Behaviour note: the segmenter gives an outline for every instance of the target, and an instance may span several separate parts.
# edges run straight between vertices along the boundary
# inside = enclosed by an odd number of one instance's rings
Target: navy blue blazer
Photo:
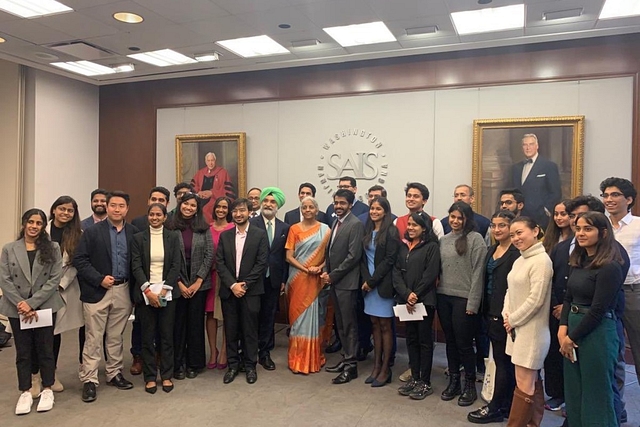
[[[361,214],[369,212],[369,206],[366,204],[358,200],[356,200],[351,209],[351,213],[356,217],[359,217]],[[337,217],[335,214],[334,209],[333,203],[327,207],[326,212],[327,218],[330,223],[329,225],[333,224]]]
[[[550,218],[545,211],[545,207],[551,216],[555,205],[561,201],[562,197],[561,183],[559,174],[558,167],[554,162],[544,158],[539,155],[532,167],[524,183],[521,183],[523,169],[525,162],[524,160],[513,165],[512,170],[512,187],[521,190],[525,198],[524,208],[520,215],[531,217],[545,230]]]
[[[105,276],[112,274],[111,244],[109,230],[109,222],[105,220],[95,224],[86,229],[83,233],[75,253],[72,264],[76,268],[81,294],[81,301],[88,303],[96,303],[102,300],[107,290],[100,285]],[[133,235],[138,232],[137,227],[125,222],[125,229],[128,251],[128,264],[131,269],[131,259]],[[133,275],[130,271],[129,277],[130,281],[129,286],[131,291],[135,285]]]
[[[285,246],[289,231],[290,225],[276,218],[275,219],[273,241],[269,248],[268,265],[269,277],[265,279],[265,284],[271,284],[272,289],[280,289],[281,284],[287,282],[288,277],[289,265],[285,259],[286,251]],[[250,224],[266,232],[266,227],[263,216],[259,216],[251,219]]]
[[[287,212],[286,213],[284,218],[284,222],[289,225],[293,225],[300,222],[300,207]],[[330,226],[329,219],[325,212],[318,211],[316,218],[318,221],[326,224]]]

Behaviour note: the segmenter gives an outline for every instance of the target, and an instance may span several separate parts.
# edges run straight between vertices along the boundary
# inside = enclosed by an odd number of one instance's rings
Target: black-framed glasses
[[[604,199],[611,198],[618,198],[622,196],[624,196],[624,194],[619,192],[612,192],[610,193],[603,193],[599,195]]]

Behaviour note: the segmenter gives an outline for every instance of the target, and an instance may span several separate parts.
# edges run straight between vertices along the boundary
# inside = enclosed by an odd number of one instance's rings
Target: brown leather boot
[[[534,400],[533,401],[534,396],[526,394],[516,387],[514,393],[511,409],[507,424],[507,427],[526,427],[529,421],[531,420],[534,408],[533,404]]]
[[[536,380],[535,391],[533,397],[533,407],[532,416],[529,422],[527,423],[527,427],[540,427],[543,418],[544,412],[544,404],[545,404],[542,380]]]

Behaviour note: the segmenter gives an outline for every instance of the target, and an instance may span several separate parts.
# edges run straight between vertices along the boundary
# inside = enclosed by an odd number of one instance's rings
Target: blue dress
[[[393,307],[394,303],[393,298],[384,298],[379,295],[377,287],[364,295],[364,300],[365,306],[364,311],[367,315],[386,318],[394,317]],[[372,240],[365,248],[365,252],[367,260],[368,268],[370,274],[373,275],[375,268],[374,262],[375,256],[375,238],[378,231],[373,231]]]

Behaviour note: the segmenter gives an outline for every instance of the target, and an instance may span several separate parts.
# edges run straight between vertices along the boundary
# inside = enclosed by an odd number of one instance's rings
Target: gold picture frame
[[[242,197],[246,194],[247,188],[246,149],[246,133],[242,132],[232,133],[198,134],[179,135],[175,137],[176,161],[176,182],[192,182],[197,172],[206,167],[205,160],[205,155],[210,152],[216,153],[216,166],[220,166],[225,169],[232,183],[234,198]]]
[[[475,194],[475,199],[473,205],[474,211],[490,218],[498,207],[500,191],[507,188],[518,188],[525,185],[518,180],[516,166],[520,165],[520,172],[525,159],[522,144],[524,134],[536,134],[539,146],[538,155],[543,159],[547,159],[556,164],[559,174],[562,199],[575,197],[583,192],[584,125],[585,116],[557,116],[545,117],[473,120],[473,153],[472,184]],[[545,174],[541,173],[531,177],[544,179]],[[538,194],[530,195],[531,200],[537,198]],[[525,194],[525,209],[527,205],[527,194]],[[552,210],[546,215],[552,215]]]

